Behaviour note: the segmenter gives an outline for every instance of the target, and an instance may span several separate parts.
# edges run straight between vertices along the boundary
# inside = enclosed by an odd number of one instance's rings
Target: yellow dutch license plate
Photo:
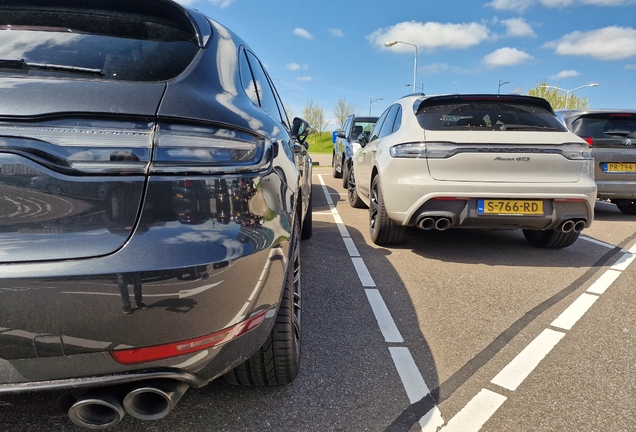
[[[636,163],[605,163],[605,172],[612,173],[636,173]]]
[[[543,215],[543,201],[539,200],[478,200],[478,214],[483,215]]]

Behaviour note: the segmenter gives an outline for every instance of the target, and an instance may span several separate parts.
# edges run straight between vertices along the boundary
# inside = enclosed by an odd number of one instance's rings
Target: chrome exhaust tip
[[[433,229],[435,226],[435,221],[433,218],[429,217],[424,217],[417,222],[416,226],[421,229],[427,231]]]
[[[72,405],[68,412],[69,419],[78,426],[91,429],[104,429],[112,427],[116,425],[122,420],[125,415],[125,411],[119,401],[114,395],[108,394],[95,394],[94,396],[82,399]]]
[[[123,404],[125,411],[133,417],[142,420],[158,420],[167,416],[189,387],[188,384],[176,381],[161,381],[157,382],[148,383],[143,387],[138,387],[131,391],[124,397]]]
[[[570,220],[566,220],[561,226],[561,231],[564,233],[568,233],[572,231],[575,227],[575,225],[574,221]]]
[[[573,229],[574,231],[579,233],[582,232],[585,227],[586,223],[584,220],[580,220],[576,222]]]
[[[447,218],[443,217],[438,219],[435,223],[435,229],[441,231],[443,231],[451,227],[451,220]]]

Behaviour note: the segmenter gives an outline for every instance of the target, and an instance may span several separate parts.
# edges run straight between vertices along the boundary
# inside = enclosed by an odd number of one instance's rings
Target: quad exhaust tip
[[[416,226],[421,229],[426,231],[434,229],[441,231],[444,231],[452,226],[452,222],[450,218],[446,217],[422,217],[416,224]]]
[[[91,392],[71,406],[68,412],[69,419],[78,426],[94,430],[111,428],[117,425],[127,413],[140,420],[160,420],[168,415],[189,387],[189,384],[173,380],[156,380],[147,382],[140,386],[136,387],[121,398],[121,389],[114,389]]]

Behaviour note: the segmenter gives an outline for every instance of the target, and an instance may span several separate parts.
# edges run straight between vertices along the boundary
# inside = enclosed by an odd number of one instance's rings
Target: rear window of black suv
[[[183,17],[176,17],[174,21],[152,16],[102,11],[87,15],[68,10],[51,10],[10,8],[6,10],[0,5],[0,76],[40,77],[55,78],[76,77],[84,79],[116,80],[153,82],[169,80],[180,74],[192,61],[199,49],[195,32],[184,21]]]

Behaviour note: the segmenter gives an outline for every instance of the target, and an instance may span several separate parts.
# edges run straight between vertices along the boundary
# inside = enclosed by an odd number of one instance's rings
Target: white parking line
[[[407,347],[388,347],[396,368],[411,403],[414,403],[429,395],[429,390]],[[376,287],[375,283],[355,244],[334,205],[322,175],[317,175],[321,185],[332,215],[342,237],[355,269],[363,287]],[[388,343],[403,343],[404,341],[379,290],[366,288],[365,293],[384,339]],[[436,406],[422,417],[419,422],[422,432],[435,432],[444,423],[440,410]]]
[[[493,383],[514,392],[523,381],[536,367],[540,362],[566,334],[548,329],[546,329],[540,334],[490,381]]]
[[[464,408],[449,421],[447,425],[440,430],[440,432],[476,432],[480,430],[483,425],[506,400],[506,397],[486,389],[482,389]]]
[[[551,326],[561,328],[569,331],[576,323],[589,309],[596,301],[599,297],[591,294],[583,293],[564,311],[551,323]]]
[[[603,294],[622,273],[621,271],[609,269],[587,289],[587,293],[588,292],[600,295]]]
[[[377,289],[364,289],[381,331],[386,342],[391,343],[401,343],[404,341],[381,295]],[[426,393],[428,393],[428,389],[426,389]]]

